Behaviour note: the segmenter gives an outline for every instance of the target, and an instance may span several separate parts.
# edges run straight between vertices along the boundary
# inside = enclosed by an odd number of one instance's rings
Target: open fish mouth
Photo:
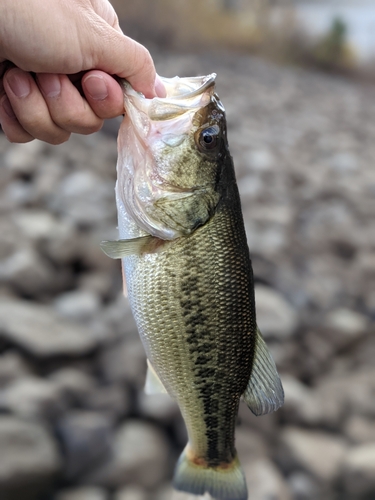
[[[143,112],[151,121],[159,121],[172,119],[185,113],[207,105],[214,91],[216,75],[217,74],[213,73],[209,75],[185,78],[176,77],[172,78],[159,77],[166,88],[166,97],[160,98],[146,99],[142,94],[135,91],[126,80],[122,80],[125,98],[125,109],[129,113],[129,104],[135,106],[139,112]]]
[[[171,78],[166,78],[160,77],[165,87],[167,93],[166,98],[172,97],[176,99],[182,98],[189,99],[203,94],[207,90],[214,85],[216,77],[215,73],[205,76],[200,76],[188,78],[181,78],[177,77]]]
[[[168,78],[159,76],[159,77],[164,85],[166,92],[166,99],[171,98],[191,98],[201,94],[214,85],[217,74],[213,73],[208,75],[182,78],[178,77]],[[127,80],[122,79],[121,84],[124,90],[127,95],[137,95],[139,98],[144,95],[135,91]]]

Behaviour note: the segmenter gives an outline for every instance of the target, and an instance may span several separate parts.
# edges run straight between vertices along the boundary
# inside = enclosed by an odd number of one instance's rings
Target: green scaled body
[[[176,79],[165,81],[175,107],[166,99],[167,112],[163,124],[145,129],[145,140],[136,145],[134,155],[120,153],[127,146],[119,141],[119,153],[117,196],[120,238],[119,242],[103,242],[102,248],[110,257],[123,259],[123,267],[130,303],[149,360],[149,370],[146,386],[151,390],[164,390],[177,401],[187,428],[189,441],[176,467],[174,485],[176,489],[199,495],[207,493],[219,500],[244,500],[248,499],[246,483],[235,450],[235,426],[240,398],[244,399],[252,411],[258,415],[275,410],[283,404],[283,391],[275,366],[256,325],[253,276],[232,160],[227,145],[223,107],[213,91],[213,82],[203,78],[187,79],[192,90],[175,91]],[[163,121],[162,99],[157,109],[145,107],[143,100],[127,87],[125,91],[125,107],[128,114],[122,133],[126,140],[139,140],[139,115],[134,112],[135,107],[142,116],[147,114],[151,123]],[[144,154],[154,169],[149,166],[142,175],[134,158],[141,148],[140,144],[147,144]],[[152,179],[159,174],[155,185],[165,190],[153,198]],[[174,119],[184,119],[183,125],[164,129]],[[137,177],[145,185],[128,190],[132,179],[137,182]],[[178,114],[179,98],[185,108]],[[185,137],[180,144],[176,130]],[[138,135],[131,136],[132,127]],[[172,163],[170,169],[166,167],[168,160]],[[188,173],[184,179],[184,168]],[[126,180],[120,179],[121,172]]]

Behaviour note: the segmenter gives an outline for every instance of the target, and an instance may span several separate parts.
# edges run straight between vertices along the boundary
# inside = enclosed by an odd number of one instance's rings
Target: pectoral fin
[[[146,378],[145,386],[144,390],[146,394],[169,394],[160,380],[149,360],[146,361],[148,366]]]
[[[102,241],[100,245],[103,252],[109,257],[115,259],[119,259],[131,255],[140,255],[144,253],[156,253],[162,250],[164,246],[167,242],[158,238],[149,235],[137,238],[113,241]]]
[[[257,333],[253,366],[249,383],[243,395],[243,398],[250,410],[257,416],[273,412],[282,406],[284,402],[284,393],[280,378],[277,371],[275,364],[264,340],[258,328]]]

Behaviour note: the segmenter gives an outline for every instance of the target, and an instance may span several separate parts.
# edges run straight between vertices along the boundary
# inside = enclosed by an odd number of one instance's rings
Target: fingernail
[[[9,72],[6,78],[11,89],[15,96],[19,98],[23,98],[29,95],[31,88],[29,80],[26,74],[19,70],[13,70]]]
[[[154,87],[155,85],[155,92],[157,95],[157,96],[162,98],[166,97],[166,91],[165,87],[160,78],[157,74],[156,77]]]
[[[108,91],[107,86],[103,78],[99,76],[94,75],[90,75],[85,78],[83,82],[86,91],[91,98],[95,100],[103,100],[108,97]]]
[[[50,98],[54,98],[59,96],[61,92],[61,84],[60,77],[56,74],[42,74],[38,76],[38,82],[43,92],[46,96]]]
[[[16,117],[16,116],[10,103],[9,99],[5,96],[1,102],[1,105],[8,117],[12,118],[12,119]]]

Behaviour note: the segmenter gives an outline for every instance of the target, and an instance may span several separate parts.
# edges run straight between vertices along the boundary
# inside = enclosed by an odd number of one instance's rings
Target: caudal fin
[[[199,465],[189,460],[185,449],[180,457],[176,467],[173,481],[173,485],[175,489],[196,495],[203,495],[208,492],[215,500],[248,500],[248,495],[245,477],[238,459],[236,456],[232,463],[225,467],[210,467],[203,465]]]

